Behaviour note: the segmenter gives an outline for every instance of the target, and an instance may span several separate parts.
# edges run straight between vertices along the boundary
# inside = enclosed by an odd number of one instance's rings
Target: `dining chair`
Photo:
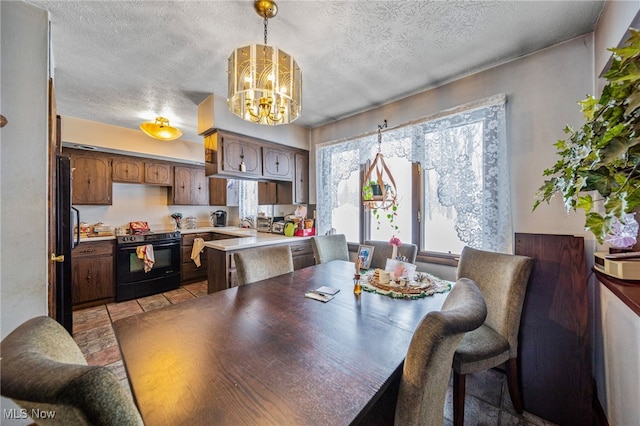
[[[481,326],[487,315],[487,307],[480,291],[472,280],[461,277],[453,286],[440,311],[430,312],[423,318],[413,334],[404,363],[395,412],[395,425],[417,425],[440,426],[444,424],[444,407],[454,353],[466,333]]]
[[[376,268],[385,269],[387,259],[391,258],[393,247],[386,241],[367,240],[362,244],[373,246],[374,248],[370,265],[371,268]],[[406,257],[409,263],[415,264],[418,249],[416,244],[406,244],[406,243],[397,248],[397,255]]]
[[[245,250],[234,253],[234,258],[237,274],[238,284],[243,285],[280,275],[293,272],[294,268],[291,250],[289,245],[277,245],[273,246]]]
[[[48,420],[32,418],[38,424],[79,425],[143,425],[140,414],[131,397],[113,373],[105,367],[88,365],[80,349],[66,329],[48,316],[39,316],[26,321],[4,338],[0,344],[1,357],[0,364],[1,384],[0,388],[2,396],[10,398],[30,415],[34,412],[45,413],[54,417]]]
[[[311,238],[312,247],[316,264],[326,263],[332,260],[343,260],[350,261],[346,236],[343,234],[336,234],[334,235],[315,236]]]
[[[516,412],[520,414],[524,411],[518,378],[518,365],[517,358],[519,329],[523,303],[530,273],[533,265],[533,259],[528,257],[480,250],[469,247],[463,247],[457,270],[457,278],[468,278],[476,282],[486,301],[488,312],[486,320],[482,326],[466,335],[455,353],[453,363],[454,425],[462,425],[464,421],[465,383],[467,374],[483,371],[505,364],[505,369],[510,397]]]

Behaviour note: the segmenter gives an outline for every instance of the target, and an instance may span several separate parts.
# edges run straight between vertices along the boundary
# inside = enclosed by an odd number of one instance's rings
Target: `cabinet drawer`
[[[306,240],[308,241],[303,241],[298,243],[290,244],[291,252],[292,252],[292,256],[300,256],[309,254],[313,254],[313,250],[310,241]]]
[[[205,241],[208,241],[212,239],[211,234],[212,233],[207,232],[205,233],[196,233],[186,234],[182,235],[182,245],[185,246],[192,246],[195,239],[196,238],[201,238]]]
[[[75,257],[102,256],[113,256],[114,252],[114,241],[97,241],[95,242],[82,242],[72,250],[72,256]]]

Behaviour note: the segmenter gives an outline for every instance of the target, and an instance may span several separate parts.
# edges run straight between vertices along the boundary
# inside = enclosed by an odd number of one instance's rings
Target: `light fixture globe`
[[[301,110],[302,80],[301,71],[293,57],[276,47],[267,45],[267,20],[277,14],[277,7],[274,2],[267,0],[258,0],[254,2],[255,11],[264,19],[265,36],[263,44],[254,44],[237,48],[233,51],[228,60],[228,95],[227,102],[230,111],[244,120],[265,125],[289,124],[299,117]]]
[[[143,132],[149,136],[155,139],[168,141],[177,139],[182,136],[182,132],[178,129],[169,125],[169,119],[162,117],[157,117],[154,122],[149,121],[141,124],[140,127]]]

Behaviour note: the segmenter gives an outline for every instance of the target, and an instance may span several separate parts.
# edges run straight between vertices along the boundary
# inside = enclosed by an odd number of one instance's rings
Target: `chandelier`
[[[170,126],[168,119],[163,117],[157,117],[154,122],[145,122],[140,125],[141,130],[150,137],[161,140],[174,140],[182,136],[182,132],[178,129],[174,127]]]
[[[381,210],[392,209],[397,206],[397,190],[394,178],[386,164],[381,150],[382,136],[381,131],[387,127],[387,122],[385,119],[383,124],[378,126],[378,151],[373,161],[367,171],[363,180],[362,197],[365,208],[371,210]]]
[[[232,113],[245,120],[264,125],[275,125],[291,123],[299,117],[301,110],[301,98],[302,82],[301,71],[293,57],[278,48],[267,45],[267,31],[268,19],[275,17],[277,13],[277,5],[272,0],[256,0],[253,5],[257,14],[263,17],[264,31],[264,45],[257,44],[236,48],[228,59],[228,97],[227,101],[229,109]]]

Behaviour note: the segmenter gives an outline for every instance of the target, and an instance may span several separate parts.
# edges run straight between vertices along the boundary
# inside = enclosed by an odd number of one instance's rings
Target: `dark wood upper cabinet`
[[[174,171],[174,181],[173,186],[170,191],[169,200],[169,204],[174,205],[208,205],[209,201],[209,192],[208,181],[203,168],[199,168],[179,166],[175,166]]]
[[[309,187],[308,183],[309,169],[308,165],[309,161],[308,152],[303,154],[299,153],[295,153],[295,175],[293,192],[294,190],[294,198],[293,202],[297,204],[300,203],[308,203],[309,199]]]
[[[71,160],[72,174],[72,204],[79,205],[112,205],[112,190],[111,167],[110,160],[107,156],[79,153],[74,151],[70,156]]]
[[[172,165],[165,163],[149,162],[145,161],[144,164],[145,168],[144,175],[144,182],[148,184],[167,186],[172,186],[173,182],[173,174]]]
[[[144,163],[142,160],[131,157],[115,157],[112,161],[112,182],[133,183],[142,183],[144,180]]]

